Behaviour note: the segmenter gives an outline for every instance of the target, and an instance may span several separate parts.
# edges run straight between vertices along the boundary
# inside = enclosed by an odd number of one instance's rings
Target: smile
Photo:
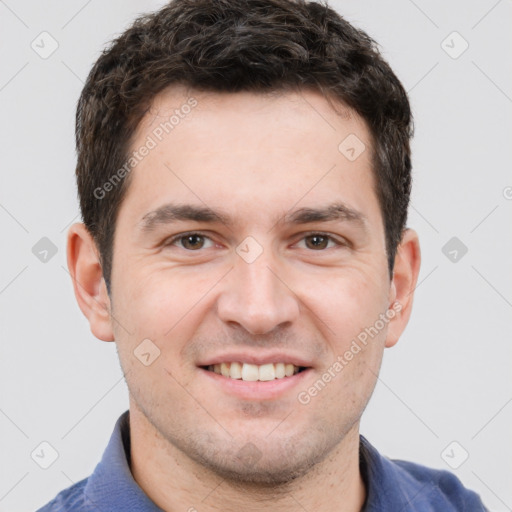
[[[271,381],[277,379],[284,379],[306,370],[306,367],[297,366],[291,363],[270,363],[259,365],[249,363],[233,362],[224,362],[219,364],[204,366],[203,369],[207,370],[231,379],[247,381]]]

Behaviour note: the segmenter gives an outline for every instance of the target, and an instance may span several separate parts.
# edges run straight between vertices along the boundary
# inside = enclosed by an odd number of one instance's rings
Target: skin
[[[132,140],[132,148],[139,148],[156,127],[193,94],[199,104],[133,169],[127,193],[119,211],[114,242],[111,296],[107,294],[96,246],[84,226],[78,223],[69,230],[68,261],[79,306],[88,319],[93,334],[103,341],[115,341],[130,393],[130,427],[132,443],[132,472],[136,481],[159,507],[165,510],[260,510],[269,505],[274,510],[360,511],[366,494],[358,467],[359,421],[376,383],[384,348],[394,346],[409,320],[420,264],[418,234],[406,229],[396,257],[393,278],[389,277],[385,247],[384,225],[375,191],[371,163],[371,138],[363,120],[345,107],[336,112],[318,92],[306,91],[271,96],[246,92],[231,94],[201,93],[173,87],[158,95]],[[197,365],[205,359],[232,350],[263,355],[277,350],[303,358],[310,368],[297,384],[273,396],[240,397],[231,393]],[[310,389],[361,332],[395,304],[402,307],[386,325],[307,405],[299,402],[297,393]],[[143,230],[147,214],[168,203],[207,206],[232,218],[232,223],[193,221],[161,222]],[[320,208],[341,202],[362,215],[365,221],[329,220],[296,225],[285,222],[286,215],[299,208]],[[355,161],[349,161],[337,148],[349,134],[355,134],[367,147]],[[143,339],[150,339],[161,355],[146,367],[133,353]],[[250,235],[263,251],[251,264],[246,262],[235,249]],[[183,240],[170,241],[172,236],[192,231],[203,235],[184,247]],[[333,237],[330,242],[310,236],[319,232]],[[252,461],[247,453],[257,454]]]

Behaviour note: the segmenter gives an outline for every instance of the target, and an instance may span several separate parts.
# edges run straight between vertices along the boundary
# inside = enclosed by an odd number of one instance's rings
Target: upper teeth
[[[231,363],[223,363],[208,366],[208,370],[213,371],[218,374],[235,379],[241,379],[245,381],[268,381],[292,376],[299,371],[299,367],[289,363],[271,363],[260,365],[245,363],[233,362]]]

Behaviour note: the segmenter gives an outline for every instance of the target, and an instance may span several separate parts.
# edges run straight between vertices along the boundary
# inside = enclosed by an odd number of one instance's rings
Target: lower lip
[[[224,392],[242,399],[251,400],[266,400],[278,398],[285,393],[296,387],[303,387],[306,380],[312,371],[311,367],[305,370],[292,376],[268,381],[246,381],[239,379],[233,379],[199,367],[200,371],[215,384],[220,386]]]

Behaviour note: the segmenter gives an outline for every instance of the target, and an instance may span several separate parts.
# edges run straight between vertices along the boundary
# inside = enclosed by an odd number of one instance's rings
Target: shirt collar
[[[366,487],[367,497],[362,512],[405,511],[410,512],[430,510],[429,501],[433,493],[437,492],[437,486],[435,481],[429,479],[425,482],[421,483],[398,464],[383,456],[361,435],[360,440],[360,469]]]
[[[162,512],[134,480],[130,468],[130,444],[129,411],[125,411],[118,419],[109,442],[101,460],[88,480],[84,491],[85,497],[96,510],[103,512],[112,512],[120,510],[137,510],[151,512]],[[397,511],[403,510],[412,511],[416,510],[416,506],[421,506],[422,498],[430,489],[423,488],[418,491],[417,485],[411,485],[414,479],[399,466],[381,455],[364,437],[360,435],[360,467],[366,487],[367,496],[363,512],[380,512],[388,510]],[[428,483],[423,487],[428,487]]]
[[[104,512],[112,512],[122,510],[134,510],[148,512],[162,512],[146,494],[133,478],[130,468],[130,444],[129,411],[125,411],[118,419],[109,442],[101,460],[90,477],[84,490],[85,498],[93,506],[93,510]]]

